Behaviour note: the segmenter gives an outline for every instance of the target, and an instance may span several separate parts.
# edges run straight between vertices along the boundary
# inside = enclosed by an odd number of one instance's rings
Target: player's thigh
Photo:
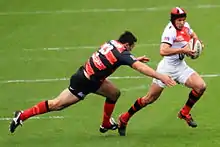
[[[165,67],[163,71],[156,71],[161,74],[167,75],[174,80],[178,82],[177,80],[178,74],[179,73],[175,71],[171,73],[170,72],[169,70],[166,70]],[[154,78],[153,79],[153,83],[154,83],[160,87],[161,88],[165,88],[166,86],[161,80]]]
[[[194,73],[190,75],[188,79],[186,80],[185,85],[186,86],[193,89],[197,92],[199,93],[200,91],[205,89],[206,88],[206,84],[205,82],[200,75],[196,72],[194,72]]]
[[[165,88],[166,86],[162,81],[157,79],[153,78],[153,84],[154,84],[162,88]]]
[[[118,98],[120,95],[120,90],[109,80],[108,79],[104,80],[104,81],[100,87],[95,93],[102,96],[110,98]]]
[[[162,60],[158,65],[157,69],[156,70],[158,73],[168,75],[174,80],[176,80],[178,71],[175,66],[171,65],[164,60]],[[157,84],[158,85],[160,86],[158,87],[164,88],[167,86],[160,80],[153,78],[153,83]]]
[[[181,65],[179,67],[179,72],[178,72],[176,81],[181,84],[186,85],[187,80],[189,79],[191,75],[195,73],[194,69],[193,69],[187,65],[185,64]]]
[[[72,94],[69,90],[69,89],[66,88],[66,89],[61,92],[55,99],[51,100],[48,101],[49,108],[57,108],[57,109],[69,106],[78,102],[79,101],[81,100],[76,96]]]
[[[70,83],[68,88],[71,93],[80,99],[83,100],[88,94],[96,92],[100,87],[102,83],[103,82],[93,80],[89,80],[84,74],[83,70],[80,68],[76,73],[72,75],[70,79]]]

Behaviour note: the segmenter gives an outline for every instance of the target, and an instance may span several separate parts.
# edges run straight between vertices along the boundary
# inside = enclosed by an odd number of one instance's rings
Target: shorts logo
[[[85,97],[85,94],[83,92],[80,92],[76,94],[81,97]]]

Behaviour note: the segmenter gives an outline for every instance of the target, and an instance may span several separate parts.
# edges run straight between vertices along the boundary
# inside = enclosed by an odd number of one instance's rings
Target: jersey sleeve
[[[125,65],[132,66],[133,63],[137,61],[137,59],[128,51],[122,51],[124,52],[120,53],[120,56],[118,58],[121,65]]]
[[[193,31],[194,32],[192,28],[190,26],[188,22],[185,22],[185,28],[186,26],[189,30],[188,34],[189,32],[189,35],[192,35]]]
[[[162,35],[161,39],[161,43],[167,43],[171,45],[173,44],[173,43],[176,38],[176,32],[171,25],[170,27],[166,27]]]

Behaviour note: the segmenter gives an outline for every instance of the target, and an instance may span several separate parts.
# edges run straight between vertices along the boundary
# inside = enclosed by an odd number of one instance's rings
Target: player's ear
[[[130,47],[129,43],[125,43],[124,46],[125,48],[130,49]]]

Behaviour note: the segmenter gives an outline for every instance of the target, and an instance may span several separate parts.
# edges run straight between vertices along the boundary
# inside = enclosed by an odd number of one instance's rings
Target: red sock
[[[190,112],[190,111],[192,108],[200,98],[202,95],[202,93],[200,94],[193,90],[189,93],[189,95],[188,99],[186,103],[182,109],[181,111],[184,115],[188,115]]]
[[[33,116],[49,112],[48,103],[48,101],[44,101],[42,102],[41,102],[34,106],[28,109],[23,111],[24,112],[20,115],[20,119],[23,121]]]
[[[130,118],[132,115],[131,115],[127,112],[123,114],[122,113],[121,119],[122,117],[122,121],[127,122],[128,122]]]
[[[144,107],[147,106],[142,103],[142,98],[138,98],[135,102],[126,113],[123,114],[121,118],[124,119],[122,120],[128,122],[129,120],[133,115]]]
[[[185,115],[189,114],[189,113],[191,109],[192,108],[186,105],[182,108],[181,112]]]
[[[109,121],[110,119],[115,106],[116,105],[111,103],[105,102],[104,107],[103,121],[102,126],[105,127],[110,127],[110,125],[111,125]]]

